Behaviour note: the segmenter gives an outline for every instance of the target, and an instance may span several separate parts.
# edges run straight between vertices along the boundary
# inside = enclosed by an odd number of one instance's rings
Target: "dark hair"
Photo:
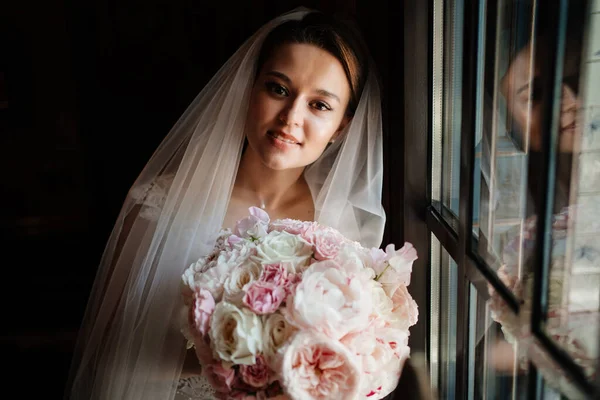
[[[311,12],[302,19],[289,21],[278,26],[269,33],[264,42],[257,62],[257,75],[267,60],[280,45],[289,43],[308,44],[314,45],[328,52],[338,59],[344,68],[351,90],[351,97],[347,109],[347,113],[352,115],[356,109],[367,77],[370,57],[367,48],[359,31],[353,23],[347,20],[335,17],[319,12]]]

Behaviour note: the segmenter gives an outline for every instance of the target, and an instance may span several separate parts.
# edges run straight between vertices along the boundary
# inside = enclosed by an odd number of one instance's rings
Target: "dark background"
[[[392,10],[393,2],[376,0],[320,1],[225,1],[159,0],[85,1],[49,0],[42,2],[12,3],[0,13],[0,114],[2,190],[1,214],[3,242],[2,338],[11,385],[21,391],[19,398],[61,398],[76,334],[104,246],[129,187],[164,136],[207,81],[246,38],[269,19],[299,6],[339,12],[355,18],[361,27],[382,77],[386,172],[384,203],[389,217],[385,240],[401,244],[403,235],[402,214],[403,159],[402,140],[402,15],[399,9]]]

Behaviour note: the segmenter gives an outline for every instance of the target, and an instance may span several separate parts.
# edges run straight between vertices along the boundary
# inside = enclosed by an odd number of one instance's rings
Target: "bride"
[[[90,298],[76,348],[67,394],[69,399],[161,399],[212,398],[210,388],[197,372],[197,362],[187,353],[180,329],[180,278],[184,269],[210,250],[222,228],[230,228],[254,206],[265,208],[272,218],[290,218],[315,221],[334,227],[350,238],[370,247],[380,247],[385,219],[381,201],[382,179],[382,134],[379,89],[372,63],[361,38],[352,25],[317,12],[300,9],[280,16],[259,29],[224,65],[195,99],[158,148],[130,190],[106,247]]]

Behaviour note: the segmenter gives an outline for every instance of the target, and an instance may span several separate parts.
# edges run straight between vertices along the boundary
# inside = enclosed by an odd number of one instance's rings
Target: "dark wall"
[[[384,112],[386,128],[386,157],[403,154],[395,143],[401,143],[400,116],[388,108],[400,109],[401,93],[396,92],[402,75],[391,60],[402,50],[391,43],[393,37],[401,44],[401,25],[391,25],[387,1],[289,1],[215,2],[184,0],[176,1],[157,0],[87,1],[49,0],[45,2],[13,4],[0,17],[0,119],[3,188],[1,207],[2,231],[6,246],[4,290],[2,294],[3,314],[6,318],[1,336],[13,368],[11,377],[27,386],[35,375],[36,386],[44,387],[45,398],[60,398],[70,358],[70,352],[104,246],[127,190],[157,146],[194,97],[222,64],[250,34],[271,18],[301,5],[326,11],[334,10],[354,16],[362,27],[384,82]],[[393,231],[402,232],[398,208],[390,207],[390,198],[401,198],[401,177],[394,172],[386,178],[385,204],[390,220],[396,221]],[[387,229],[386,240],[401,241]]]

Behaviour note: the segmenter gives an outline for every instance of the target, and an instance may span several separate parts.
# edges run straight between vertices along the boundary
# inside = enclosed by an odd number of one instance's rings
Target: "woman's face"
[[[323,152],[329,142],[336,137],[348,121],[345,113],[350,97],[350,87],[342,65],[339,60],[326,51],[312,45],[304,44],[283,44],[276,49],[260,70],[252,92],[245,128],[250,150],[254,151],[267,167],[277,170],[304,167],[315,161]]]
[[[537,65],[535,71],[530,70],[532,59],[530,53],[530,46],[526,46],[517,56],[510,66],[501,82],[500,89],[506,100],[508,109],[521,134],[525,135],[529,130],[530,148],[534,151],[540,151],[542,144],[542,135],[541,104],[542,96],[539,78],[539,69]],[[572,152],[575,135],[577,131],[577,112],[580,106],[577,96],[571,87],[563,83],[562,87],[559,144],[559,151],[568,153]],[[533,80],[530,75],[531,71],[533,75]]]

